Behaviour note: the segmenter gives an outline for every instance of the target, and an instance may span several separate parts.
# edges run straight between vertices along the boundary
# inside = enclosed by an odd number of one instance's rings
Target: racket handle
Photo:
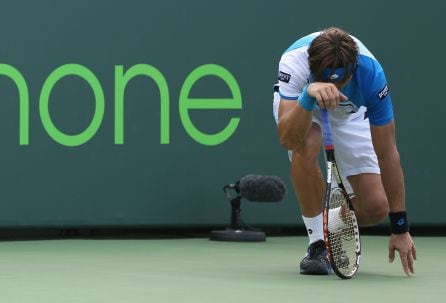
[[[329,112],[325,109],[320,109],[321,120],[323,135],[324,144],[325,150],[329,150],[333,149],[332,131],[331,127],[330,116]]]

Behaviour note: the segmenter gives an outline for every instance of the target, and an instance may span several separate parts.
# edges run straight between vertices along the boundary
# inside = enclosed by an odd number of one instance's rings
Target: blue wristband
[[[409,231],[409,226],[407,218],[407,212],[405,211],[400,211],[398,212],[391,212],[389,213],[390,223],[390,232],[393,234],[400,234],[405,233]]]
[[[310,112],[314,110],[316,106],[316,99],[308,94],[307,90],[308,86],[307,84],[303,89],[302,94],[299,96],[298,101],[301,107]]]

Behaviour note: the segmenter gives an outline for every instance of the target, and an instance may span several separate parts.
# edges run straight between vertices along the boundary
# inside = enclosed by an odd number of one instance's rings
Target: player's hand
[[[339,102],[348,100],[348,97],[341,93],[337,87],[333,83],[315,82],[308,86],[307,91],[308,94],[316,99],[319,106],[321,108],[329,110],[333,110],[337,108],[339,104]]]
[[[414,268],[413,264],[416,259],[416,249],[413,241],[409,233],[407,232],[403,234],[391,234],[389,241],[389,263],[393,262],[395,255],[395,251],[396,249],[399,253],[404,272],[409,276],[414,274]]]

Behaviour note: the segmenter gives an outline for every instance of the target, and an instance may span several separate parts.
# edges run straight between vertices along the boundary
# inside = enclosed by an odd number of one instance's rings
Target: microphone
[[[243,197],[250,201],[267,202],[278,202],[282,200],[285,194],[286,190],[285,186],[281,179],[275,176],[257,175],[250,174],[245,176],[235,183],[226,185],[222,188],[231,204],[231,227],[221,231],[211,231],[210,240],[221,241],[248,242],[260,242],[265,241],[266,238],[265,233],[257,229],[252,228],[241,219],[241,201]],[[237,193],[236,197],[231,196],[229,188]]]
[[[283,182],[280,178],[275,176],[261,175],[255,175],[251,174],[245,176],[238,181],[238,182],[227,187],[233,188],[241,197],[245,198],[250,201],[265,202],[278,202],[282,200],[286,192],[286,188]]]

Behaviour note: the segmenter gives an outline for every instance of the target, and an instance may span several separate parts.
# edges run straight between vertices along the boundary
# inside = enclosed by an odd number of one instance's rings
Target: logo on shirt
[[[329,80],[335,80],[339,78],[339,75],[335,74],[333,74],[329,76]]]
[[[278,76],[278,80],[284,82],[289,83],[291,76],[290,74],[285,73],[281,71],[279,71]]]
[[[379,99],[382,100],[387,96],[389,91],[387,83],[381,90],[378,94]]]

